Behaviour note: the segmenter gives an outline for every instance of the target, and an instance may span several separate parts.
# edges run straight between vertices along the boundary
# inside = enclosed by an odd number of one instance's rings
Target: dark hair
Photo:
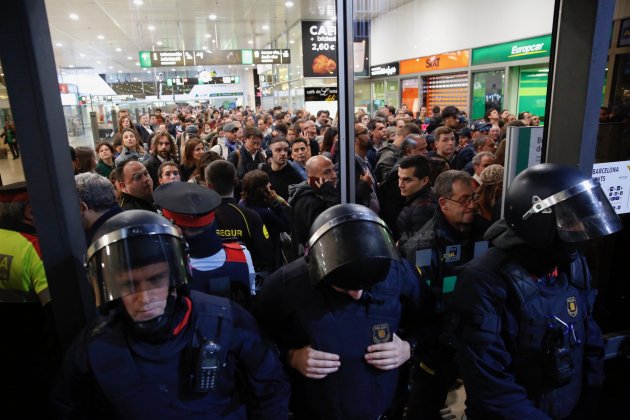
[[[201,184],[206,184],[205,177],[205,170],[208,165],[213,162],[217,160],[221,160],[223,158],[219,154],[213,151],[208,151],[203,154],[200,159],[199,164],[196,169],[192,173],[190,178],[194,178]]]
[[[170,166],[175,166],[179,171],[179,166],[176,162],[172,161],[164,161],[158,168],[157,174],[159,180],[162,176],[162,173],[165,167]]]
[[[531,115],[532,114],[528,111],[524,111],[518,114],[518,118],[516,119],[520,120],[524,119],[524,117],[526,113]]]
[[[334,139],[338,134],[338,129],[333,127],[329,127],[326,131],[323,138],[320,153],[326,152],[331,152],[332,148],[334,144]]]
[[[242,185],[243,190],[242,195],[243,200],[249,205],[264,207],[268,207],[267,196],[267,186],[269,183],[269,178],[268,174],[260,170],[256,169],[244,174]]]
[[[438,176],[443,172],[450,169],[448,163],[444,159],[433,157],[428,157],[428,161],[430,169],[430,177],[429,175],[431,185],[433,185]]]
[[[499,111],[496,108],[492,107],[493,108],[489,108],[486,112],[483,119],[486,121],[489,121],[490,115],[492,111]]]
[[[251,127],[247,127],[244,131],[244,137],[245,139],[250,138],[258,138],[262,139],[264,136],[261,131],[256,128]]]
[[[307,148],[311,146],[310,145],[308,141],[302,137],[297,137],[291,142],[290,146],[292,150],[294,144],[297,143],[303,143],[305,144]]]
[[[112,154],[112,158],[116,152],[114,146],[110,143],[106,141],[99,141],[95,146],[95,152],[98,154],[101,147],[103,146],[107,146]]]
[[[374,117],[376,118],[371,119],[367,126],[367,127],[370,131],[374,131],[377,123],[381,123],[387,126],[387,122],[384,118],[378,117]]]
[[[205,178],[208,185],[220,195],[227,195],[233,193],[236,182],[237,174],[236,167],[230,162],[222,159],[211,162],[207,167],[205,171]]]
[[[71,146],[69,146],[70,155],[71,159],[73,162],[76,161],[77,157],[75,148]]]
[[[459,111],[455,106],[445,106],[441,113],[442,119],[445,119],[449,117],[458,117]]]
[[[170,146],[170,157],[177,157],[177,151],[175,143],[172,138],[170,134],[166,131],[156,131],[151,140],[151,155],[154,156],[157,154],[157,147],[159,140],[164,137],[168,139]]]
[[[288,134],[288,128],[287,124],[281,121],[277,121],[275,124],[275,130],[276,130],[284,134],[285,138]]]
[[[431,172],[428,160],[423,156],[418,155],[414,156],[407,156],[402,158],[399,162],[399,167],[403,169],[414,168],[414,176],[419,179],[426,177],[430,178]]]
[[[78,174],[87,172],[91,172],[96,168],[95,154],[93,149],[88,147],[81,146],[76,148],[76,173]]]
[[[401,130],[401,135],[406,136],[410,134],[417,134],[421,136],[422,132],[420,128],[417,124],[413,123],[406,123]]]
[[[282,136],[276,136],[278,137],[274,137],[270,140],[268,144],[268,148],[270,148],[273,144],[281,142],[284,142],[288,144],[288,142],[286,138]]]
[[[436,142],[439,141],[439,136],[445,134],[449,134],[453,132],[453,130],[449,127],[443,126],[439,126],[441,127],[436,128],[433,134]]]

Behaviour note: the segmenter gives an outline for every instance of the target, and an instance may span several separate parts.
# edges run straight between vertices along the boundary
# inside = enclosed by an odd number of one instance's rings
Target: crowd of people
[[[54,368],[55,379],[40,372],[42,381],[53,384],[50,411],[59,418],[175,418],[356,419],[442,419],[448,392],[465,384],[469,418],[566,418],[573,413],[592,414],[596,408],[595,389],[602,383],[602,335],[591,316],[593,295],[587,266],[575,243],[618,231],[619,223],[606,201],[588,202],[602,189],[574,169],[546,163],[524,171],[509,188],[502,214],[506,127],[539,125],[539,116],[490,108],[480,121],[468,121],[465,113],[453,106],[413,112],[388,106],[369,114],[360,109],[354,122],[356,204],[339,204],[339,134],[336,117],[323,110],[312,116],[305,110],[220,109],[180,106],[167,115],[160,110],[135,118],[121,109],[114,141],[70,150],[86,240],[87,268],[101,316],[83,331]],[[3,187],[0,203],[22,203],[18,211],[0,213],[1,229],[35,234],[26,185]],[[52,303],[39,272],[37,293],[29,298],[48,320]],[[29,236],[22,246],[31,247],[37,242]],[[33,265],[42,264],[31,248]]]

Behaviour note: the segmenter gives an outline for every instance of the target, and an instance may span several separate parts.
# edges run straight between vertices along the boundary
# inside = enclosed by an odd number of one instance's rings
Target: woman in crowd
[[[200,160],[205,151],[204,145],[202,141],[198,136],[194,137],[189,137],[184,149],[181,167],[181,177],[184,182],[188,181],[191,176],[199,166]]]
[[[118,166],[127,160],[131,159],[135,159],[141,162],[148,160],[150,156],[139,142],[139,136],[134,129],[127,128],[122,131],[122,144],[123,146],[120,155],[115,160],[115,166]]]
[[[193,172],[187,182],[195,183],[207,186],[207,183],[205,179],[205,170],[208,165],[212,162],[216,160],[222,159],[222,157],[217,153],[213,151],[208,151],[203,154],[200,159],[199,165]]]
[[[88,172],[93,172],[96,167],[95,154],[94,150],[90,147],[80,146],[75,149],[76,155],[76,163],[75,174],[78,174]]]
[[[324,135],[322,143],[320,150],[320,154],[332,160],[333,160],[334,156],[332,152],[333,150],[333,146],[337,143],[338,139],[338,132],[337,128],[331,127],[330,126]]]
[[[112,144],[106,141],[102,141],[96,144],[96,151],[99,157],[99,160],[96,166],[95,171],[99,174],[109,179],[109,175],[114,168],[114,158],[115,150]]]
[[[274,251],[275,259],[273,269],[278,268],[283,264],[287,262],[283,254],[282,236],[290,231],[290,221],[289,217],[290,207],[284,199],[278,195],[272,188],[267,173],[256,169],[245,174],[242,185],[243,191],[240,206],[249,208],[257,212],[261,217],[268,230]]]
[[[501,208],[501,200],[503,185],[503,180],[504,170],[503,166],[497,164],[493,164],[484,169],[480,175],[482,183],[477,190],[479,198],[477,206],[477,210],[480,216],[491,222],[495,222],[500,218]]]

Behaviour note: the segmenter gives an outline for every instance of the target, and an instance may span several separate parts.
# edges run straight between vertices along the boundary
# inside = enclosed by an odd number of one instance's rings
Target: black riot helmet
[[[505,219],[509,227],[528,244],[536,248],[549,248],[558,240],[568,243],[577,243],[607,235],[621,230],[622,225],[597,180],[587,177],[576,168],[558,164],[544,163],[527,169],[514,178],[507,190],[505,198]]]
[[[118,214],[108,220],[95,232],[94,239],[87,252],[87,262],[89,278],[94,290],[97,306],[102,308],[126,295],[148,290],[168,287],[169,293],[176,289],[185,295],[188,276],[188,266],[181,232],[165,218],[153,212],[142,210],[129,210]]]
[[[358,290],[367,288],[384,279],[388,273],[392,260],[400,260],[390,231],[385,222],[365,206],[354,204],[340,204],[326,210],[317,217],[310,228],[309,251],[309,268],[311,282],[315,284],[323,281],[346,290]]]

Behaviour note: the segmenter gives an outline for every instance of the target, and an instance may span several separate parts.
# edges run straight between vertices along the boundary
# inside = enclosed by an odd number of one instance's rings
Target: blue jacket
[[[276,354],[263,342],[253,318],[240,306],[225,299],[192,291],[185,303],[176,308],[179,323],[169,338],[153,343],[142,340],[130,333],[125,320],[116,314],[106,319],[101,319],[81,332],[68,351],[64,362],[63,379],[56,388],[53,402],[58,416],[64,418],[173,419],[185,418],[204,419],[286,419],[288,415],[289,386]],[[190,384],[194,364],[190,355],[200,335],[220,343],[221,349],[217,357],[220,361],[215,389],[205,393],[194,393]]]
[[[451,307],[458,320],[456,329],[458,357],[467,391],[467,403],[471,418],[518,418],[537,419],[564,418],[571,414],[586,387],[597,387],[603,382],[603,343],[600,330],[592,317],[592,308],[595,295],[590,286],[590,274],[584,257],[577,255],[572,262],[559,265],[555,272],[536,278],[526,266],[537,264],[531,257],[545,258],[523,244],[519,247],[503,249],[494,246],[483,256],[472,261],[459,273]]]

